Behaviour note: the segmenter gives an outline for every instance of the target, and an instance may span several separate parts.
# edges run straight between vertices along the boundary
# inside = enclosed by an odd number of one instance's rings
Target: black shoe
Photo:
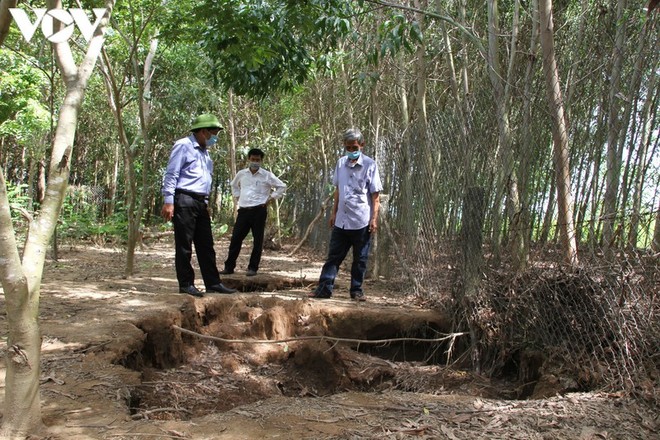
[[[331,295],[319,293],[320,292],[312,292],[307,295],[308,298],[319,299],[327,299],[331,298]]]
[[[257,275],[257,271],[256,270],[248,269],[246,272],[246,276],[250,277],[251,276],[255,276]]]
[[[235,273],[234,272],[234,270],[224,269],[218,273],[222,275],[227,275]]]
[[[206,287],[206,291],[209,293],[216,293],[229,294],[237,292],[237,290],[232,288],[229,288],[225,286],[221,283],[212,286]]]
[[[354,301],[362,302],[367,301],[363,292],[351,292],[350,295],[351,299],[356,300]]]
[[[191,286],[181,287],[180,286],[179,293],[184,293],[197,297],[202,297],[204,296],[202,292],[195,287],[194,285],[189,285]]]

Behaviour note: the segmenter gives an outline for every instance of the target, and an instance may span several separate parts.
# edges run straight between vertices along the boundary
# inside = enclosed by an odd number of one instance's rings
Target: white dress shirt
[[[286,190],[286,185],[271,172],[261,167],[253,174],[248,167],[237,172],[236,176],[231,183],[232,195],[239,198],[238,205],[239,208],[246,208],[258,206],[266,204],[269,199],[277,199],[283,196]]]

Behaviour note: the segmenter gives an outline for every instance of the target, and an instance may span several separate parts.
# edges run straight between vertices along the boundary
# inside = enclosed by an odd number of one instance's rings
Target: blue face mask
[[[346,154],[347,158],[351,160],[355,160],[359,158],[361,153],[360,149],[356,151],[352,152],[347,151]]]
[[[218,140],[218,136],[216,135],[211,135],[211,137],[210,138],[206,140],[206,146],[208,147],[212,146],[216,144]]]
[[[260,168],[261,164],[260,162],[249,162],[249,168],[253,170],[258,170]]]

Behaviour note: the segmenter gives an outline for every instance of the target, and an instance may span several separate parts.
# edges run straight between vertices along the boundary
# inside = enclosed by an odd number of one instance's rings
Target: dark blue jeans
[[[327,260],[323,266],[316,292],[318,295],[330,297],[332,295],[334,287],[334,282],[341,264],[345,258],[350,248],[353,247],[353,259],[351,269],[351,277],[350,292],[351,296],[359,295],[363,294],[362,285],[366,271],[370,245],[370,235],[368,227],[356,230],[347,230],[336,227],[333,227],[331,235]]]

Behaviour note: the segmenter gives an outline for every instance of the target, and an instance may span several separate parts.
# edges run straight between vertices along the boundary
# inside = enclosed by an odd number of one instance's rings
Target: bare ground
[[[516,395],[517,384],[495,382],[469,372],[444,367],[441,354],[448,346],[445,341],[440,352],[422,344],[363,344],[313,339],[275,344],[243,342],[327,335],[357,340],[402,337],[437,338],[449,325],[441,312],[417,307],[404,290],[378,280],[368,282],[367,303],[351,303],[341,274],[336,299],[311,301],[305,298],[321,270],[322,258],[312,253],[286,257],[287,250],[265,252],[261,275],[248,279],[239,271],[224,281],[246,291],[239,294],[207,296],[201,300],[178,294],[173,268],[173,246],[168,241],[147,246],[138,254],[136,277],[123,280],[124,255],[117,249],[87,246],[65,247],[58,261],[48,260],[42,286],[41,327],[43,338],[41,392],[44,429],[39,439],[252,439],[271,438],[294,439],[480,439],[660,439],[658,408],[622,395],[601,392],[557,394],[544,399],[524,400],[504,399]],[[173,325],[226,341],[206,339],[179,332]],[[227,243],[221,240],[216,247],[221,262]],[[244,264],[248,248],[244,248],[241,259]]]

